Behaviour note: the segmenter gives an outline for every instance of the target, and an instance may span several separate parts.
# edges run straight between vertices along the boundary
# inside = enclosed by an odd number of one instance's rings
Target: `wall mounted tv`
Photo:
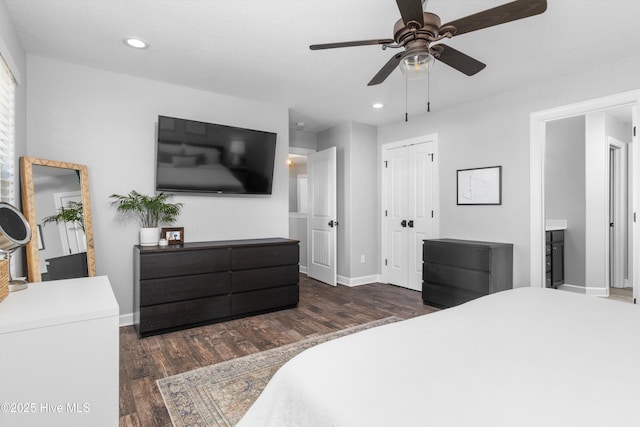
[[[261,131],[163,116],[159,116],[156,161],[156,191],[231,194],[271,194],[277,134]]]

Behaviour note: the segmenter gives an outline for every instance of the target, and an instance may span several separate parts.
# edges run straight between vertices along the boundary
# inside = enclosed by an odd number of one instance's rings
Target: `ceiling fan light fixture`
[[[410,80],[415,80],[425,78],[428,74],[436,59],[428,52],[415,52],[404,57],[400,62],[399,67],[402,73]]]

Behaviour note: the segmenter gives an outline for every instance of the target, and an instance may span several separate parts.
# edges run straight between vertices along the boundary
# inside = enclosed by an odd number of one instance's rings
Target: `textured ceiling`
[[[407,99],[403,75],[397,70],[381,85],[367,88],[366,83],[396,51],[370,46],[310,52],[309,44],[392,37],[392,28],[399,14],[394,0],[25,0],[4,0],[24,47],[28,53],[98,68],[240,97],[287,105],[291,110],[291,123],[305,122],[305,130],[315,131],[349,120],[372,124],[382,124],[403,119],[406,102],[411,115],[426,113],[427,81],[409,81]],[[473,77],[468,77],[439,62],[430,79],[431,109],[438,109],[508,90],[551,75],[590,66],[593,62],[640,54],[640,0],[548,0],[548,10],[542,15],[455,37],[446,43],[487,64],[487,68]],[[428,0],[427,10],[438,14],[444,23],[506,2],[498,0]],[[125,47],[121,41],[124,36],[137,36],[151,43],[149,50],[137,51]],[[386,106],[381,110],[371,109],[372,102],[382,102]]]

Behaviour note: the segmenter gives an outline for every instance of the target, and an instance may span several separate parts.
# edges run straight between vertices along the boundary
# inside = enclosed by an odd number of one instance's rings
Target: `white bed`
[[[640,425],[637,405],[640,400],[640,310],[634,305],[548,289],[520,288],[487,296],[447,310],[368,330],[319,345],[298,355],[280,369],[242,420],[238,427],[373,426],[563,426],[619,426]]]

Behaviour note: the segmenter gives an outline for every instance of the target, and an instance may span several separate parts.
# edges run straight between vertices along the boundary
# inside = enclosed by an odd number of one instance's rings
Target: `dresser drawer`
[[[299,280],[299,265],[292,265],[246,270],[234,271],[232,274],[232,290],[234,293],[275,287],[294,284],[297,284]]]
[[[488,242],[453,239],[424,240],[423,253],[423,299],[425,303],[441,307],[447,307],[454,306],[478,297],[503,290],[512,288],[513,274],[513,245],[509,243]]]
[[[235,294],[231,295],[231,310],[232,316],[256,312],[276,309],[282,307],[295,306],[299,301],[299,292],[298,285],[292,285]]]
[[[231,269],[234,270],[256,268],[271,266],[290,265],[299,263],[299,246],[296,242],[295,244],[273,245],[250,247],[233,247],[231,257]]]
[[[147,334],[150,332],[192,324],[211,321],[224,318],[230,315],[230,295],[218,296],[198,299],[150,306],[140,308],[140,335]]]
[[[488,271],[490,264],[490,250],[486,247],[473,246],[430,241],[424,241],[423,252],[423,261],[464,267],[470,269],[474,269]]]
[[[446,308],[455,306],[472,300],[485,295],[485,294],[466,289],[435,284],[427,283],[423,283],[422,296],[424,303],[440,308]]]
[[[140,305],[144,306],[186,300],[190,299],[227,294],[231,292],[231,272],[223,272],[221,273],[213,273],[167,278],[142,280],[140,283]]]
[[[424,263],[424,281],[430,284],[435,284],[447,286],[455,288],[465,289],[483,295],[487,294],[491,291],[490,286],[490,276],[488,272],[476,270],[472,270],[448,265],[431,263]]]
[[[148,253],[140,255],[140,279],[148,279],[197,274],[214,272],[227,271],[230,269],[230,258],[229,249],[225,248],[219,249],[212,249],[193,251],[171,251],[159,253]]]

